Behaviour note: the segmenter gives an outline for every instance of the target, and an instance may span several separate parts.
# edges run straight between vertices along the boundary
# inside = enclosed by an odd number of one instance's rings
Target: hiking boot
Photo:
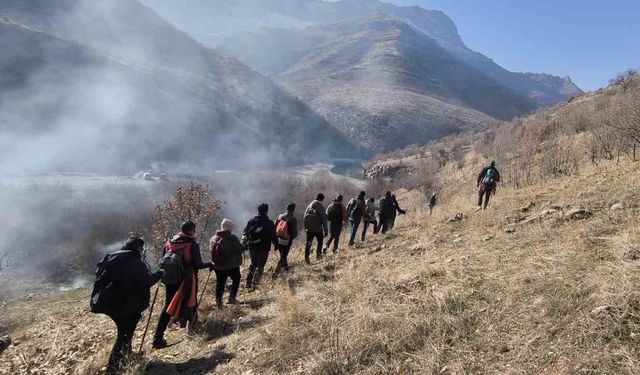
[[[222,298],[216,298],[216,305],[219,310],[222,310],[223,308],[223,303]]]
[[[324,247],[322,251],[322,252],[325,256],[327,253],[328,247]]]
[[[355,244],[356,243],[352,241],[348,243],[349,246],[353,247]]]
[[[239,303],[236,298],[237,297],[229,297],[227,304],[230,305],[235,305],[239,304]]]
[[[168,345],[167,341],[163,338],[155,338],[152,344],[152,348],[155,349],[163,349],[167,347],[168,347]]]
[[[305,257],[305,262],[306,264],[310,264],[311,263],[310,258],[308,255],[306,256]]]

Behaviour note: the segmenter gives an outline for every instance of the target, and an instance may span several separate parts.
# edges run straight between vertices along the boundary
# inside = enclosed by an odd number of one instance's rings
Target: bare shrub
[[[638,70],[630,69],[625,72],[620,74],[614,79],[610,80],[610,84],[622,87],[625,92],[635,84],[635,80],[640,77],[640,73]]]
[[[162,245],[178,230],[183,222],[188,221],[193,221],[196,225],[197,237],[202,238],[209,238],[215,230],[214,224],[218,219],[218,212],[222,206],[222,202],[214,198],[209,188],[206,184],[192,182],[188,187],[179,187],[170,199],[156,207],[152,218],[151,235],[150,239],[154,249],[154,254],[158,259],[161,255],[160,251]]]

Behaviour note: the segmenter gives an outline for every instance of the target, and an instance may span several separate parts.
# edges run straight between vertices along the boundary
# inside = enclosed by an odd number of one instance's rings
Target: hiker
[[[429,214],[431,217],[434,207],[436,206],[437,202],[437,197],[435,192],[434,192],[431,197],[429,201]]]
[[[216,275],[216,288],[215,292],[217,309],[222,309],[223,305],[223,297],[226,284],[227,278],[231,278],[232,284],[228,304],[238,304],[236,299],[241,279],[240,267],[243,261],[243,247],[238,237],[232,234],[233,224],[229,219],[223,219],[220,228],[210,240],[211,258],[214,263],[214,271]]]
[[[385,234],[390,228],[392,218],[395,213],[395,208],[393,202],[391,191],[387,191],[384,197],[380,200],[379,207],[379,228],[382,234]]]
[[[499,172],[495,166],[495,161],[492,161],[489,167],[483,168],[479,175],[477,179],[477,186],[479,189],[478,196],[478,210],[483,209],[487,209],[491,196],[491,195],[495,194],[498,182],[500,182],[500,176]],[[484,205],[483,202],[483,197],[484,199]]]
[[[366,204],[365,199],[366,193],[363,191],[361,191],[358,196],[352,199],[349,203],[347,207],[347,211],[349,216],[349,220],[351,224],[351,234],[349,242],[349,246],[353,246],[355,244],[355,240],[359,226],[362,220],[364,213]]]
[[[327,209],[326,214],[329,225],[329,239],[324,247],[323,252],[326,255],[327,250],[333,242],[333,253],[337,254],[341,234],[343,229],[343,223],[348,219],[347,210],[343,204],[343,195],[338,195]]]
[[[251,219],[247,224],[243,232],[243,237],[245,240],[250,253],[250,264],[246,280],[246,289],[254,290],[259,285],[271,248],[271,244],[277,246],[276,228],[273,221],[269,219],[268,214],[269,206],[263,203],[258,206],[258,215]]]
[[[306,234],[305,261],[309,265],[312,244],[314,237],[317,241],[317,260],[323,259],[322,258],[323,241],[328,232],[326,212],[322,203],[325,197],[322,193],[319,193],[314,201],[312,201],[306,209],[304,215],[304,219],[303,223]]]
[[[164,334],[169,323],[172,318],[180,323],[180,327],[184,328],[195,316],[197,304],[198,271],[207,268],[211,271],[215,268],[213,262],[203,262],[199,245],[195,238],[196,224],[187,220],[181,227],[181,231],[165,244],[163,251],[163,258],[161,266],[165,271],[163,282],[165,286],[165,303],[156,330],[153,343],[153,348],[158,349],[167,348],[167,343]]]
[[[361,239],[364,243],[367,231],[370,225],[373,224],[374,235],[378,233],[378,223],[376,219],[376,214],[377,208],[375,204],[375,198],[372,197],[368,199],[367,203],[366,203],[362,219],[363,221],[363,229]]]
[[[279,261],[272,277],[276,279],[282,270],[289,271],[289,267],[287,258],[293,242],[298,234],[297,220],[294,215],[295,215],[296,203],[291,203],[286,207],[286,212],[278,216],[276,223],[276,234],[278,238],[278,243],[276,247],[280,256]]]
[[[113,320],[117,328],[117,336],[107,364],[107,373],[112,374],[121,372],[125,366],[124,362],[132,351],[132,342],[135,330],[142,316],[142,312],[148,308],[150,303],[150,288],[158,282],[164,274],[164,270],[159,270],[151,274],[143,259],[144,240],[136,237],[128,239],[120,251],[106,255],[102,262],[98,265],[97,278],[92,295],[92,311],[106,314]]]
[[[406,210],[401,209],[395,195],[391,195],[391,199],[393,206],[393,210],[391,216],[391,218],[389,224],[389,230],[393,229],[395,225],[395,222],[397,214],[403,215],[406,214]]]
[[[12,341],[10,337],[11,336],[2,336],[4,337],[0,337],[0,354],[1,354],[11,345]]]

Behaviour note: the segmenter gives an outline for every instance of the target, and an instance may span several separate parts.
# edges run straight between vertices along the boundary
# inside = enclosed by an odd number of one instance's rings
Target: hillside
[[[144,0],[148,5],[205,44],[217,46],[226,38],[244,32],[261,32],[263,27],[297,30],[310,25],[329,25],[346,21],[360,20],[378,15],[382,15],[402,21],[437,41],[438,44],[458,59],[510,89],[529,99],[536,107],[554,105],[572,96],[577,96],[583,93],[570,79],[530,73],[514,73],[503,68],[489,58],[467,47],[458,33],[455,23],[443,12],[435,10],[429,10],[416,6],[402,7],[376,0],[344,0],[332,2],[317,0],[241,0],[232,2],[219,0],[210,1],[194,0],[183,1],[179,5],[169,0]]]
[[[329,26],[310,27],[300,31],[266,30],[229,39],[221,46],[222,50],[240,58],[244,62],[271,76],[286,89],[307,103],[344,133],[365,147],[379,152],[393,150],[409,144],[422,143],[466,130],[484,128],[496,118],[509,119],[535,108],[528,101],[455,59],[434,40],[403,22],[390,18],[379,16],[356,22],[347,22]]]
[[[21,167],[15,170],[8,163],[6,173],[43,172],[52,170],[115,173],[131,173],[152,164],[170,166],[181,163],[210,168],[255,167],[298,164],[325,158],[357,156],[363,153],[316,113],[267,79],[234,59],[223,56],[202,46],[169,24],[135,0],[119,0],[106,3],[94,0],[81,2],[69,0],[33,1],[0,0],[1,22],[0,48],[5,51],[0,57],[1,80],[0,103],[3,157],[21,160]],[[286,152],[279,146],[285,142],[296,152]],[[46,152],[41,157],[33,158],[32,149]],[[20,148],[15,147],[14,139],[21,139]]]
[[[624,162],[619,166],[585,168],[580,174],[521,189],[502,188],[488,212],[474,213],[474,173],[478,164],[466,164],[456,184],[442,187],[455,187],[430,218],[425,212],[422,194],[398,191],[400,204],[411,211],[408,217],[401,217],[396,230],[388,235],[372,236],[366,244],[305,267],[299,241],[292,253],[293,272],[284,279],[274,283],[267,279],[258,293],[240,293],[241,305],[220,312],[212,308],[213,298],[208,291],[202,312],[204,332],[187,338],[183,331],[171,330],[168,340],[176,346],[146,354],[135,374],[277,374],[349,374],[475,373],[496,374],[634,374],[640,370],[638,358],[638,282],[638,210],[640,172],[635,163]],[[16,343],[0,356],[0,374],[30,373],[49,374],[99,374],[114,336],[109,319],[87,313],[88,290],[62,293],[40,292],[5,303],[0,309],[3,318],[0,333],[10,331]],[[587,208],[592,215],[584,219],[570,219],[567,213],[575,208]],[[466,221],[448,222],[455,212],[466,213]],[[621,203],[622,209],[609,210],[615,203]],[[268,268],[276,264],[272,255]]]

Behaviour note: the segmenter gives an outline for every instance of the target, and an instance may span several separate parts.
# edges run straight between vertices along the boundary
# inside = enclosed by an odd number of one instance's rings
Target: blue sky
[[[400,5],[419,5],[427,9],[440,9],[449,15],[455,22],[464,41],[469,47],[486,55],[509,70],[543,72],[561,76],[569,75],[583,90],[593,90],[607,85],[609,79],[617,74],[630,68],[640,68],[640,0],[462,0],[383,0]]]

